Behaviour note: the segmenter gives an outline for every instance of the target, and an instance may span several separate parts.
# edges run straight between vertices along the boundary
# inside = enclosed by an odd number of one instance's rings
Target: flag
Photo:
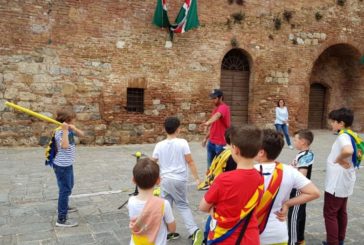
[[[154,24],[159,27],[165,27],[169,28],[170,32],[177,33],[183,33],[191,29],[199,27],[199,22],[197,10],[197,0],[186,0],[182,6],[177,16],[174,24],[170,23],[167,10],[167,0],[157,0],[157,4],[156,9],[154,14],[153,23]]]

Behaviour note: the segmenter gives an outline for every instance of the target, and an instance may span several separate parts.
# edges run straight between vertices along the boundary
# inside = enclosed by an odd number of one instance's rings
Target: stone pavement
[[[142,151],[148,155],[152,153],[154,145],[118,145],[120,146],[86,147],[79,146],[77,150],[77,161],[75,165],[75,187],[71,201],[72,205],[78,207],[79,211],[69,215],[79,221],[80,225],[74,228],[56,228],[54,224],[56,220],[57,194],[57,189],[55,177],[51,169],[44,166],[44,149],[40,147],[32,148],[0,148],[0,245],[67,244],[103,244],[108,245],[129,243],[128,217],[126,208],[117,209],[128,197],[128,193],[133,192],[134,188],[131,182],[131,171],[136,159],[131,155],[137,151]],[[349,218],[346,244],[364,244],[364,216],[363,211],[364,177],[363,170],[359,170],[354,194],[349,200]],[[335,136],[328,131],[315,131],[315,140],[312,148],[316,154],[316,159],[313,171],[313,180],[322,191],[325,172],[325,160]],[[319,245],[321,240],[325,239],[325,232],[322,215],[323,197],[308,205],[308,215],[306,229],[307,245]],[[189,188],[189,200],[197,222],[202,229],[206,215],[197,210],[199,202],[204,192],[196,191],[191,178]],[[199,142],[191,142],[191,148],[194,159],[197,164],[201,177],[205,170],[205,150],[201,147]],[[168,243],[174,245],[188,244],[187,234],[178,214],[174,209],[177,222],[177,229],[181,234],[183,238]],[[285,148],[278,160],[288,163],[293,159],[296,152]]]

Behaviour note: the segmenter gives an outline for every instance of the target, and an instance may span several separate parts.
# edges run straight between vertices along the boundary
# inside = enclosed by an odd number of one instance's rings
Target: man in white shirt
[[[352,195],[356,177],[355,169],[351,162],[351,158],[354,151],[349,134],[343,133],[338,136],[333,145],[330,153],[327,159],[326,170],[324,205],[324,213],[326,232],[326,240],[322,244],[333,245],[340,245],[344,244],[347,225],[347,204],[348,196]],[[353,113],[350,109],[344,108],[331,111],[329,115],[332,131],[336,133],[344,129],[348,129],[352,125],[354,117]]]

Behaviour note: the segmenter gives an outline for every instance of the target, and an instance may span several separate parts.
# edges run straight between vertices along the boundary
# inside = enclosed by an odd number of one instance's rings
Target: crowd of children
[[[151,158],[140,158],[133,170],[133,182],[137,185],[139,192],[137,196],[130,197],[128,205],[131,235],[130,244],[166,244],[169,239],[178,239],[180,235],[176,231],[176,224],[172,209],[173,205],[177,208],[193,244],[204,244],[288,245],[305,244],[304,236],[306,216],[306,203],[320,197],[320,190],[310,181],[315,154],[309,149],[314,137],[312,132],[306,129],[294,133],[293,144],[298,153],[290,165],[277,161],[284,145],[283,135],[275,130],[263,129],[248,125],[237,127],[232,125],[225,133],[225,139],[228,145],[214,160],[204,182],[201,182],[187,140],[179,138],[180,122],[177,117],[168,117],[164,124],[166,139],[156,144]],[[329,116],[332,129],[338,135],[327,158],[323,214],[327,236],[324,245],[344,245],[347,222],[347,199],[352,194],[356,177],[353,163],[358,150],[354,141],[358,136],[350,130],[354,116],[352,111],[346,108],[330,111]],[[76,226],[77,222],[67,219],[67,213],[74,210],[68,206],[68,198],[74,185],[72,165],[75,157],[74,134],[83,136],[83,132],[74,126],[75,114],[62,111],[58,113],[57,119],[64,124],[55,131],[53,140],[57,150],[53,160],[49,163],[54,169],[59,189],[57,226],[68,227]],[[208,213],[205,231],[201,230],[195,222],[187,197],[188,170],[190,171],[198,186],[207,191],[199,204],[200,211]],[[153,196],[153,188],[159,184],[161,190],[160,197]]]

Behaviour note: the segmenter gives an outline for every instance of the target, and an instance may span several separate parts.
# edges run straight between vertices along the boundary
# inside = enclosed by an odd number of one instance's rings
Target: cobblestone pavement
[[[77,161],[75,165],[75,186],[71,203],[80,210],[69,215],[79,221],[79,226],[74,228],[55,228],[58,189],[53,171],[49,168],[44,166],[44,149],[40,147],[26,148],[0,148],[0,244],[6,245],[19,244],[25,245],[42,244],[63,244],[67,245],[78,244],[103,244],[108,245],[129,243],[128,217],[126,208],[118,210],[119,205],[128,198],[128,193],[133,192],[134,188],[131,182],[131,170],[136,160],[132,154],[138,151],[151,155],[154,145],[128,145],[97,147],[85,147],[79,146],[77,150]],[[359,170],[354,195],[349,198],[349,218],[346,244],[364,244],[364,216],[363,211],[364,177],[363,170]],[[316,154],[316,159],[313,171],[313,180],[322,191],[325,172],[325,160],[335,137],[328,131],[315,131],[315,140],[312,148]],[[322,213],[323,197],[308,205],[306,233],[307,244],[318,245],[325,237],[325,232]],[[196,190],[191,178],[189,184],[189,201],[197,222],[202,229],[206,215],[197,210],[199,202],[204,193]],[[201,147],[199,142],[191,142],[190,146],[201,177],[205,170],[205,150]],[[181,239],[170,242],[175,245],[189,244],[186,231],[176,210],[174,210],[177,221],[177,229],[182,235]],[[278,159],[288,164],[293,158],[297,151],[285,148]]]

